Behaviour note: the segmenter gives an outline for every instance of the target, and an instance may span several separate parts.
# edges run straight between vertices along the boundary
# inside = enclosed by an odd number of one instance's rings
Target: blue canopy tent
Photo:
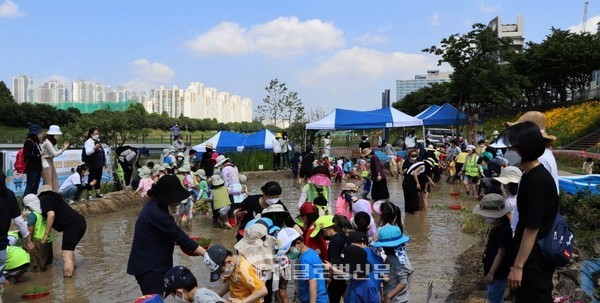
[[[386,107],[380,109],[368,111],[360,111],[341,109],[336,109],[324,118],[318,121],[306,124],[306,129],[321,130],[348,130],[369,129],[388,128],[414,126],[424,125],[421,119],[413,117],[391,107]]]
[[[205,147],[208,142],[212,142],[214,149],[222,153],[233,152],[243,149],[244,143],[248,137],[248,135],[244,134],[226,131],[221,131],[206,141],[200,144],[193,147],[196,151],[202,153],[206,151]]]
[[[446,125],[460,125],[465,124],[466,120],[466,115],[462,112],[457,109],[447,102],[436,110],[428,115],[419,116],[423,121],[423,126]],[[419,115],[420,115],[430,110],[428,109]]]
[[[417,118],[423,119],[423,118],[428,116],[432,114],[440,108],[440,106],[433,104],[435,105],[432,105],[420,113],[415,116]]]
[[[275,139],[275,135],[270,131],[266,129],[253,133],[248,136],[243,144],[244,149],[246,150],[273,149],[273,140]]]

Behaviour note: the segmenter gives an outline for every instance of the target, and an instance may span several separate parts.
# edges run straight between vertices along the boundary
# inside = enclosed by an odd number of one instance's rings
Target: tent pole
[[[427,147],[426,140],[426,136],[425,129],[424,125],[422,125],[423,137],[424,141],[423,144],[426,149]]]
[[[305,151],[305,149],[307,145],[307,130],[305,127],[304,140],[305,138],[304,142],[304,146],[300,148],[301,151]]]

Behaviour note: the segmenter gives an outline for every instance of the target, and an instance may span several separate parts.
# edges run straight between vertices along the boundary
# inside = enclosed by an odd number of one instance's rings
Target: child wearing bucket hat
[[[521,170],[514,166],[507,166],[501,170],[500,176],[492,178],[502,184],[502,190],[505,194],[506,198],[505,203],[512,207],[512,211],[507,215],[511,222],[511,226],[514,235],[514,232],[519,219],[519,215],[516,203],[517,203],[517,198],[519,183],[523,174]]]
[[[378,234],[378,240],[373,243],[373,247],[382,247],[387,257],[385,263],[389,269],[389,273],[384,274],[384,284],[383,288],[384,302],[408,302],[409,298],[409,291],[412,278],[413,268],[406,253],[406,249],[405,245],[410,239],[408,236],[404,235],[398,226],[388,225],[379,229]]]
[[[139,194],[143,197],[146,197],[148,190],[150,190],[154,182],[152,178],[152,173],[151,169],[146,166],[144,166],[138,169],[138,171],[139,175],[141,179],[135,192]]]
[[[213,218],[213,222],[215,227],[219,227],[227,229],[233,228],[229,222],[229,210],[231,206],[231,201],[227,189],[224,185],[223,179],[217,173],[211,177],[211,183],[212,187],[211,192],[212,200]]]
[[[200,213],[210,216],[210,202],[209,195],[210,193],[206,173],[204,169],[198,169],[194,174],[194,180],[196,181],[197,199],[195,206],[195,210]]]
[[[508,215],[512,209],[511,205],[506,205],[504,196],[496,194],[489,194],[484,196],[479,204],[473,209],[473,213],[484,217],[486,222],[489,226],[487,233],[487,242],[483,257],[484,276],[484,280],[487,286],[487,296],[488,302],[494,303],[503,302],[503,298],[504,292],[507,286],[507,279],[510,269],[510,263],[508,255],[508,251],[511,249],[513,236]]]

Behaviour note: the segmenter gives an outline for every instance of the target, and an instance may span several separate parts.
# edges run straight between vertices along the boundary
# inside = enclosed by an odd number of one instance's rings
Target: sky
[[[579,31],[583,18],[584,0],[479,0],[426,0],[416,1],[384,0],[380,1],[330,0],[277,1],[273,0],[239,1],[228,0],[216,1],[183,0],[171,1],[144,0],[140,1],[105,0],[101,1],[56,1],[0,0],[0,78],[12,89],[12,76],[25,74],[34,77],[37,85],[52,78],[68,82],[82,78],[115,86],[123,85],[136,91],[148,91],[161,85],[185,88],[192,82],[201,82],[216,89],[251,98],[255,107],[261,104],[270,80],[276,78],[298,93],[307,109],[328,112],[335,108],[369,110],[381,107],[381,93],[386,89],[391,89],[392,103],[395,96],[395,79],[408,79],[432,69],[451,71],[448,65],[437,66],[438,57],[424,53],[422,49],[435,45],[451,34],[469,32],[473,23],[487,23],[496,16],[501,16],[504,23],[516,23],[517,15],[523,15],[526,41],[541,42],[552,27]],[[587,30],[595,30],[600,19],[600,0],[589,0]]]

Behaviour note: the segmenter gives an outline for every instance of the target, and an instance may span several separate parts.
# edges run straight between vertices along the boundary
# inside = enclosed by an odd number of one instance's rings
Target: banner
[[[14,163],[16,159],[16,155],[18,151],[3,151],[4,163],[3,169],[7,177],[6,182],[7,187],[14,192],[18,196],[22,196],[26,186],[26,174],[19,174],[14,171]],[[80,149],[70,149],[65,151],[59,156],[54,158],[54,164],[59,180],[60,184],[71,175],[73,174],[77,166],[82,164],[81,158],[82,150]],[[106,157],[106,164],[103,170],[102,181],[102,185],[108,183],[112,184],[113,176],[111,150],[109,146],[104,146]]]

